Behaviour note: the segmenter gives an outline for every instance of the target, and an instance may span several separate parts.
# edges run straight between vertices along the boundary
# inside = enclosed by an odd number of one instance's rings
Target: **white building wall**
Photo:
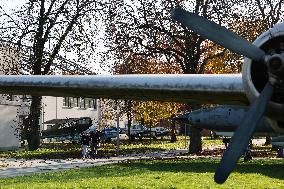
[[[17,111],[19,107],[20,106],[14,106],[0,105],[0,118],[1,116],[0,123],[0,151],[2,151],[18,149],[20,146],[19,130],[18,125],[19,120],[17,115]]]
[[[94,124],[94,122],[98,124],[99,118],[98,104],[97,106],[96,104],[96,108],[89,108],[69,107],[63,106],[64,104],[64,98],[62,97],[58,97],[44,96],[42,99],[42,119],[41,117],[42,123],[43,123],[50,120],[55,119],[78,118],[83,117],[90,117]],[[47,128],[47,124],[43,124],[43,129]]]
[[[11,150],[17,149],[20,147],[19,130],[19,113],[24,114],[25,110],[24,111],[25,107],[21,108],[22,102],[20,96],[0,94],[0,151]],[[4,43],[0,43],[0,74],[2,75],[7,74],[5,75],[12,74],[18,74],[19,70],[18,69],[18,65],[20,61],[20,53],[17,48],[10,45]]]

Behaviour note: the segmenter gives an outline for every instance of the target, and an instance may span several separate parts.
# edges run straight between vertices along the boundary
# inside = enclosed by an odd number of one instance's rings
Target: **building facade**
[[[48,124],[44,123],[51,120],[87,117],[91,118],[92,122],[98,125],[102,128],[107,125],[116,126],[117,122],[116,118],[102,122],[104,107],[99,99],[85,98],[63,97],[56,97],[44,96],[42,99],[42,104],[40,122],[40,127],[42,131],[48,129]],[[21,143],[21,129],[24,120],[29,114],[30,102],[28,96],[23,95],[19,96],[6,94],[0,94],[0,151],[7,150],[13,150],[19,148]],[[11,44],[2,42],[4,43],[0,43],[0,75],[13,75],[22,74],[22,72],[29,72],[23,70],[20,65],[21,61],[21,51]],[[120,118],[119,123],[120,127],[124,127],[125,123],[125,118]]]
[[[44,96],[42,99],[42,106],[41,121],[42,125],[40,129],[45,130],[49,128],[49,124],[45,124],[45,123],[50,121],[51,120],[58,120],[74,118],[86,117],[90,117],[93,123],[95,124],[99,124],[100,120],[100,112],[98,102],[99,104],[99,100],[90,98],[83,98],[77,97],[79,98],[71,97],[58,97]]]
[[[20,128],[22,116],[25,116],[26,110],[29,105],[24,102],[22,96],[18,96],[6,94],[1,94],[0,97],[0,151],[11,150],[19,148],[20,144]],[[18,64],[21,60],[20,59],[19,50],[15,47],[6,43],[0,43],[0,75],[18,74]]]

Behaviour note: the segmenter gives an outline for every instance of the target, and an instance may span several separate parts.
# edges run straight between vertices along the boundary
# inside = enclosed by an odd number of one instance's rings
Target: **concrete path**
[[[41,173],[51,171],[57,171],[74,168],[81,168],[97,166],[116,163],[121,162],[127,160],[144,159],[156,157],[173,157],[182,155],[188,151],[184,149],[182,150],[175,150],[160,152],[155,152],[147,154],[134,154],[125,156],[121,156],[108,158],[103,158],[92,160],[94,159],[68,159],[64,160],[56,159],[52,160],[32,159],[34,160],[17,159],[9,158],[11,159],[0,158],[0,178],[10,177],[17,176],[26,175],[36,173]]]
[[[144,159],[156,157],[172,157],[181,156],[189,151],[186,149],[182,149],[178,150],[174,150],[159,152],[155,152],[144,154],[134,154],[125,156],[121,156],[108,158],[102,158],[94,160],[92,159],[67,159],[63,160],[59,159],[50,160],[36,159],[31,160],[21,159],[12,159],[0,158],[0,178],[17,176],[52,171],[58,171],[66,169],[90,167],[103,165],[116,163],[127,160]],[[253,144],[258,145],[265,143],[265,139],[253,139]],[[224,145],[220,145],[219,148],[224,148]],[[216,148],[216,146],[213,147]]]

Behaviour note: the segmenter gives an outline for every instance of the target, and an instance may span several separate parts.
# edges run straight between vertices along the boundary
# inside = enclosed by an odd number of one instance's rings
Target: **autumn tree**
[[[138,102],[134,103],[134,109],[135,115],[136,120],[143,120],[144,124],[150,127],[154,127],[152,126],[155,125],[162,119],[167,119],[171,118],[171,116],[176,114],[178,111],[179,105],[171,102],[161,102],[151,101],[148,101],[144,102]]]
[[[206,53],[210,56],[210,54],[216,54],[216,52],[224,51],[222,52],[224,52],[223,56],[216,57],[209,60],[205,67],[205,72],[208,73],[222,74],[229,73],[239,73],[242,71],[243,57],[230,51],[225,51],[223,47],[219,46],[214,46],[210,45],[211,41],[208,41],[209,45],[206,45],[207,49]],[[256,37],[262,33],[265,27],[265,22],[264,22],[260,19],[255,19],[255,17],[253,22],[246,16],[243,17],[237,16],[237,18],[227,23],[227,26],[230,30],[252,42],[256,39]]]
[[[278,22],[282,20],[283,21],[284,0],[249,0],[241,3],[240,4],[238,9],[240,10],[238,15],[240,15],[250,19],[250,24],[257,24],[257,20],[259,20],[262,22],[259,26],[258,24],[259,30],[265,31],[272,27]]]
[[[156,2],[143,0],[129,1],[118,0],[112,2],[109,8],[107,23],[108,46],[109,50],[108,55],[115,57],[117,63],[124,63],[129,57],[138,56],[144,56],[146,59],[150,57],[157,60],[157,62],[162,61],[172,64],[178,65],[184,74],[199,74],[204,72],[204,67],[211,59],[222,56],[225,50],[220,51],[210,54],[206,53],[207,49],[217,46],[211,42],[209,47],[204,48],[208,41],[201,37],[180,24],[175,22],[170,18],[170,14],[173,8],[180,6],[190,11],[200,15],[210,20],[213,20],[220,24],[224,23],[232,18],[231,13],[234,7],[234,2],[230,1],[201,1],[197,0],[179,1],[165,0]],[[191,131],[189,151],[193,153],[201,150],[201,137],[199,129],[191,127]],[[199,108],[200,105],[189,104],[195,108]]]
[[[226,27],[233,31],[237,34],[252,42],[262,33],[266,31],[277,23],[283,21],[284,17],[283,10],[284,12],[284,5],[283,7],[284,0],[262,0],[264,1],[256,0],[250,0],[248,1],[239,1],[235,11],[231,13],[233,14],[233,19],[227,21]],[[207,73],[240,73],[243,61],[243,57],[229,51],[225,51],[223,56],[214,58],[210,60],[205,69]],[[207,54],[214,54],[219,51],[223,51],[223,48],[219,46],[215,46],[215,48],[208,48]],[[211,41],[207,43],[212,43]]]
[[[52,73],[52,66],[58,55],[66,57],[71,57],[82,64],[86,64],[94,51],[96,42],[95,44],[93,40],[97,33],[96,28],[96,23],[99,17],[98,14],[101,5],[100,1],[88,0],[40,0],[36,1],[32,0],[27,0],[20,9],[15,10],[11,13],[6,13],[4,8],[0,6],[0,18],[1,24],[0,33],[3,39],[17,44],[20,49],[24,46],[30,46],[28,53],[23,54],[23,59],[30,69],[29,72],[34,75],[44,75]],[[28,136],[27,138],[30,150],[38,149],[40,140],[39,133],[39,124],[41,97],[37,96],[32,96],[32,100],[30,108],[30,113],[27,119],[25,120]]]
[[[130,128],[133,117],[136,121],[143,122],[144,125],[151,127],[159,122],[160,119],[165,119],[169,118],[174,114],[176,114],[180,105],[176,103],[160,102],[155,102],[151,101],[147,102],[136,101],[126,100],[125,105],[121,110],[127,115],[128,125],[128,134],[130,137]],[[151,57],[147,57],[138,55],[134,55],[129,57],[121,64],[116,64],[113,69],[114,74],[151,74],[149,73],[156,74],[169,74],[180,73],[181,71],[178,65],[170,64],[155,59]],[[172,138],[176,138],[175,136],[175,132],[172,132],[173,134]],[[171,128],[174,130],[176,128]]]
[[[21,58],[19,54],[18,53],[18,47],[13,44],[8,43],[4,41],[0,42],[0,74],[5,75],[11,74],[16,75],[20,74],[20,67],[18,64],[18,63]]]

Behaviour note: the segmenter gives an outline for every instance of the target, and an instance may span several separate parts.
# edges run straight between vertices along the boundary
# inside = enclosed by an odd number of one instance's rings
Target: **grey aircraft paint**
[[[111,75],[65,76],[57,76],[53,75],[41,76],[36,75],[14,76],[0,76],[0,93],[17,94],[26,94],[52,96],[76,96],[96,98],[126,99],[143,100],[151,100],[170,101],[190,103],[225,104],[244,104],[248,103],[243,87],[241,75],[239,74],[196,74],[192,75],[188,74],[153,74],[143,75],[134,74],[132,75]]]
[[[237,128],[239,123],[243,118],[247,112],[248,111],[248,107],[244,106],[218,106],[214,107],[203,109],[196,110],[191,112],[184,115],[188,119],[190,124],[194,125],[196,127],[208,129],[216,131],[235,131]],[[262,133],[267,132],[271,132],[271,133],[275,132],[270,125],[267,119],[268,118],[262,118],[262,119],[259,123],[256,128],[256,132],[260,132]]]

